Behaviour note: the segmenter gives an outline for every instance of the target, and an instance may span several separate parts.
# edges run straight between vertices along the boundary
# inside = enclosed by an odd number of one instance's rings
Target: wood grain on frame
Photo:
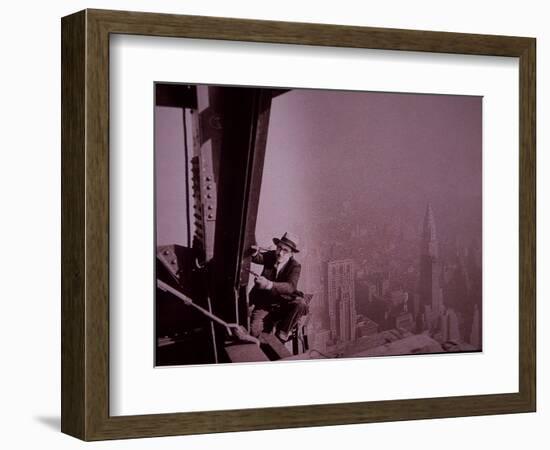
[[[530,38],[279,22],[113,11],[87,10],[62,18],[62,431],[85,440],[93,440],[253,430],[478,415],[534,411],[536,403],[535,260],[536,229],[535,190],[535,39]],[[519,147],[520,169],[520,192],[519,393],[285,407],[133,416],[109,416],[109,111],[108,103],[109,75],[109,37],[111,33],[343,47],[520,57],[520,138]]]

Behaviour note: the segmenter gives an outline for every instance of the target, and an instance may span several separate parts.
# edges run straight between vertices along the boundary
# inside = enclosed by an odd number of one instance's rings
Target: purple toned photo
[[[195,85],[160,83],[155,84],[155,158],[156,278],[155,317],[157,366],[347,358],[418,354],[478,352],[482,350],[482,97],[468,96]]]

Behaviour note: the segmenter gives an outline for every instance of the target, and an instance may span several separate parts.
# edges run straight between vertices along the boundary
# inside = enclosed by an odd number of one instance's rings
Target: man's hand
[[[255,283],[258,288],[264,290],[271,289],[272,285],[271,281],[262,276],[259,276],[255,278]]]
[[[264,247],[254,244],[253,246],[252,244],[249,250],[253,255],[256,255],[260,253],[264,253],[274,249],[274,246]]]

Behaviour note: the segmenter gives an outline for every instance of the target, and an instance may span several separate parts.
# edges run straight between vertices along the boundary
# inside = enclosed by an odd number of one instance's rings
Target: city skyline
[[[481,351],[482,231],[481,97],[295,90],[278,96],[272,107],[256,232],[259,244],[284,231],[292,231],[302,237],[300,254],[295,256],[302,265],[304,275],[298,288],[313,294],[307,332],[311,345],[326,356],[354,356],[393,342],[387,354],[434,353],[448,351]],[[349,282],[342,281],[342,270],[352,270]],[[273,215],[280,204],[285,214]]]
[[[401,340],[405,345],[400,352],[390,354],[435,353],[450,351],[481,351],[481,248],[457,247],[455,256],[456,260],[440,258],[435,215],[429,202],[426,208],[421,234],[412,243],[416,249],[408,258],[404,258],[404,265],[391,271],[382,271],[379,266],[372,265],[370,269],[355,263],[354,259],[340,259],[342,254],[322,256],[318,251],[297,257],[303,266],[304,277],[301,288],[315,294],[311,307],[308,335],[312,346],[326,356],[362,356],[369,356],[369,350],[392,341],[396,347]],[[429,336],[436,342],[425,341],[420,344],[430,344],[422,351],[406,347],[407,339],[417,335]],[[348,243],[349,248],[357,246],[357,241]],[[346,332],[353,322],[355,330]],[[391,252],[385,257],[392,259]],[[394,239],[403,239],[397,234]]]

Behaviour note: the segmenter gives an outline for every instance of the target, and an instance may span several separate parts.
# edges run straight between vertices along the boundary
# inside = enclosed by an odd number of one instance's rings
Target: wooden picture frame
[[[99,10],[86,10],[62,18],[62,419],[62,431],[84,440],[114,439],[345,424],[525,412],[536,411],[536,333],[535,326],[536,238],[535,81],[536,41],[532,38],[281,22]],[[110,34],[122,34],[324,46],[514,57],[519,58],[519,150],[520,172],[519,213],[519,391],[514,393],[281,407],[126,416],[109,416],[109,38]]]

